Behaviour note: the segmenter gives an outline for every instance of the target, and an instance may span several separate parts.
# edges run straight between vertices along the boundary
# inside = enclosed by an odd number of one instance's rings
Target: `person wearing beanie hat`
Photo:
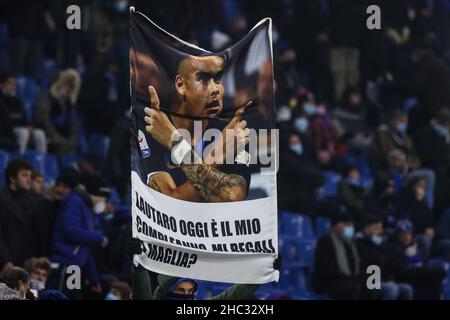
[[[99,177],[91,177],[85,184],[85,190],[89,195],[93,205],[92,209],[96,214],[100,214],[104,212],[106,208],[106,201],[109,197],[111,193],[111,189],[103,179]]]

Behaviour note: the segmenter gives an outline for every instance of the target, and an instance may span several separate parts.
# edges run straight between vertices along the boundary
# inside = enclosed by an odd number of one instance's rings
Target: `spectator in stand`
[[[33,127],[29,121],[21,100],[16,95],[16,77],[10,74],[1,75],[0,81],[2,84],[2,91],[0,94],[0,98],[6,106],[13,129],[17,139],[17,143],[19,146],[19,152],[23,155],[27,149],[29,141],[32,140],[34,144],[36,151],[45,153],[47,150],[46,136],[43,130]]]
[[[338,130],[342,139],[348,147],[349,151],[360,153],[367,149],[369,142],[369,129],[367,123],[365,105],[364,107],[361,94],[356,87],[349,87],[344,91],[341,106],[337,108],[333,111],[333,116],[336,120]]]
[[[51,271],[51,264],[47,257],[34,257],[27,260],[24,265],[24,269],[28,272],[30,276],[30,280],[29,284],[30,288],[36,290],[38,294],[46,288],[47,279],[50,277]]]
[[[392,249],[397,253],[391,256],[391,259],[398,259],[402,267],[398,275],[398,280],[412,285],[414,290],[414,299],[429,299],[440,300],[442,292],[442,282],[447,273],[443,267],[438,265],[427,266],[424,261],[418,244],[415,243],[413,235],[413,226],[411,222],[407,220],[402,220],[397,222],[397,231],[392,244]]]
[[[381,285],[380,298],[384,300],[413,300],[413,289],[410,284],[398,282],[396,275],[398,274],[400,267],[398,264],[394,264],[395,259],[391,259],[389,250],[387,250],[384,244],[383,233],[383,226],[381,218],[375,216],[367,215],[363,221],[361,234],[357,236],[356,242],[361,260],[361,270],[368,270],[369,266],[375,265],[379,267],[381,271]]]
[[[11,41],[10,50],[12,71],[17,74],[25,74],[29,76],[35,76],[41,60],[44,47],[44,38],[48,27],[47,23],[49,16],[48,9],[49,1],[40,1],[26,0],[18,2],[14,1],[7,2],[4,9],[7,14],[5,17],[8,24]]]
[[[11,120],[9,116],[9,112],[4,102],[0,100],[0,149],[10,151],[16,151],[18,148],[17,139],[14,133],[12,124]]]
[[[78,135],[77,137],[78,113],[75,107],[77,101],[81,83],[81,78],[77,71],[73,69],[66,69],[60,73],[55,82],[51,85],[49,90],[45,91],[40,95],[35,115],[36,119],[36,125],[45,131],[48,141],[50,151],[58,155],[72,155],[77,151]]]
[[[365,298],[367,299],[375,297],[366,288],[365,281],[361,280],[360,257],[354,239],[355,233],[353,223],[349,215],[340,215],[333,220],[333,226],[329,233],[320,239],[317,245],[315,253],[315,259],[313,275],[313,288],[316,294],[326,294],[334,299],[354,300]]]
[[[279,183],[279,206],[285,210],[296,212],[301,212],[312,216],[321,215],[327,215],[337,211],[334,207],[330,209],[327,203],[321,203],[316,200],[314,195],[316,189],[324,184],[324,179],[319,166],[312,160],[308,154],[304,154],[304,150],[302,142],[298,134],[289,131],[281,133],[281,141],[287,141],[281,143],[280,158]]]
[[[101,181],[97,180],[86,186],[86,190],[79,188],[73,189],[73,169],[68,169],[64,176],[58,179],[64,194],[62,209],[56,221],[53,236],[52,254],[51,261],[59,263],[59,267],[55,272],[51,282],[51,288],[57,288],[72,299],[83,299],[83,290],[70,290],[64,285],[67,277],[66,270],[67,266],[72,265],[78,266],[89,281],[89,288],[91,292],[98,294],[101,292],[100,279],[91,251],[91,246],[100,246],[104,248],[108,244],[108,240],[101,232],[94,230],[95,218],[95,213],[104,211],[106,192],[107,187]]]
[[[328,115],[324,105],[317,105],[312,94],[310,94],[306,99],[302,105],[302,110],[308,121],[308,133],[314,142],[318,153],[317,157],[322,168],[329,170],[334,169],[337,171],[337,159],[336,154],[338,150],[338,138],[337,131],[332,119]]]
[[[340,101],[346,87],[351,86],[358,86],[360,79],[359,63],[360,59],[360,48],[362,40],[362,33],[364,26],[364,12],[366,8],[363,2],[356,0],[336,0],[334,1],[329,1],[329,22],[328,24],[331,49],[330,50],[331,71],[333,76],[335,93],[335,100]]]
[[[109,160],[107,164],[108,169],[107,172],[112,183],[117,190],[123,203],[129,203],[130,180],[128,170],[130,167],[130,160],[129,151],[130,146],[128,137],[130,121],[130,114],[128,113],[119,118],[114,125],[111,131],[111,141],[109,146],[108,155]]]
[[[414,45],[415,47],[412,53],[412,59],[415,65],[414,71],[408,78],[395,80],[392,87],[402,93],[418,97],[419,105],[412,120],[416,132],[422,127],[427,124],[429,120],[433,117],[442,106],[450,106],[450,90],[447,89],[450,87],[450,70],[443,60],[432,51],[435,45],[435,39],[431,36],[427,36],[418,40]]]
[[[374,134],[369,151],[369,158],[373,161],[372,165],[375,170],[386,172],[388,169],[388,160],[387,155],[394,149],[399,149],[403,151],[407,158],[407,170],[416,170],[420,168],[421,163],[419,158],[417,155],[415,147],[411,138],[407,133],[408,117],[402,110],[395,110],[390,113],[388,120],[388,124],[382,124]]]
[[[26,271],[19,267],[13,267],[3,271],[0,275],[0,300],[25,300],[29,289],[29,284],[28,286],[29,279],[29,275]]]
[[[118,281],[113,283],[112,284],[111,289],[109,293],[106,295],[105,300],[130,300],[131,289],[129,285],[125,282]]]
[[[43,196],[44,192],[44,184],[45,180],[43,175],[38,171],[34,169],[32,172],[31,177],[31,187],[30,191],[36,195],[39,196]]]
[[[438,111],[436,116],[423,128],[417,136],[417,148],[420,156],[425,166],[433,170],[436,175],[435,208],[435,214],[440,215],[446,208],[450,207],[450,197],[448,197],[448,190],[450,190],[450,108],[443,108]]]
[[[90,134],[92,132],[107,135],[111,134],[111,125],[116,121],[120,114],[124,109],[123,105],[119,105],[118,84],[118,69],[119,67],[117,59],[114,55],[110,54],[89,69],[83,78],[83,84],[80,95],[80,105],[85,116],[87,129]],[[104,121],[98,121],[100,116]]]
[[[38,199],[30,193],[31,183],[31,173],[33,168],[26,160],[20,159],[16,159],[9,162],[4,173],[5,177],[6,187],[0,190],[0,265],[6,266],[17,265],[21,266],[26,259],[35,256],[40,256],[44,253],[45,247],[45,219],[40,218],[39,206]]]
[[[427,261],[431,252],[432,241],[434,237],[434,217],[432,212],[425,200],[425,193],[426,183],[424,178],[416,177],[406,184],[406,186],[401,191],[396,202],[396,216],[397,220],[411,220],[415,228],[415,237],[422,250],[422,255],[425,261]]]
[[[373,169],[380,175],[389,176],[392,169],[396,170],[401,169],[403,175],[408,173],[408,178],[419,176],[426,178],[427,186],[429,192],[428,197],[429,205],[433,207],[433,201],[435,186],[435,175],[432,170],[425,168],[421,168],[421,161],[417,154],[413,141],[407,133],[408,119],[407,115],[403,111],[395,110],[390,113],[388,125],[381,125],[373,135],[371,144],[369,148],[369,157]],[[395,154],[390,152],[397,149],[404,153],[406,162],[401,160],[397,150]],[[399,168],[392,168],[393,165]],[[388,162],[393,160],[393,164]]]
[[[338,188],[338,198],[340,205],[344,206],[345,210],[350,214],[354,221],[360,222],[362,217],[365,213],[366,199],[369,194],[370,190],[365,186],[364,186],[360,177],[360,174],[356,167],[349,167],[343,175],[344,179],[339,183]]]

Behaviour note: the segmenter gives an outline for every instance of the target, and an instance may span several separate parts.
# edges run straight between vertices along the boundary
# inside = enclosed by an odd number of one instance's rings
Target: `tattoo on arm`
[[[235,174],[226,174],[206,164],[183,164],[181,167],[186,176],[193,186],[199,198],[207,202],[222,202],[244,200],[247,186],[247,181],[242,176]]]

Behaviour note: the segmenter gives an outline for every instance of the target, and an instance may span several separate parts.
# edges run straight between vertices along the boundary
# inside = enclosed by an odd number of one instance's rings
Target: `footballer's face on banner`
[[[178,70],[178,74],[176,78],[176,89],[181,96],[185,105],[186,113],[193,116],[213,116],[217,115],[222,111],[223,105],[224,88],[221,79],[225,64],[224,59],[218,56],[207,56],[201,57],[189,56],[181,61]]]

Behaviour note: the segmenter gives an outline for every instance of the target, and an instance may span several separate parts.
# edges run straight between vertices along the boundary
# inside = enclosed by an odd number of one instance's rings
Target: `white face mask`
[[[30,284],[29,285],[30,289],[34,289],[38,291],[41,291],[45,289],[45,283],[41,281],[35,280],[31,279],[33,280],[30,280]]]
[[[100,214],[104,212],[106,208],[106,204],[105,201],[100,201],[102,202],[97,202],[93,207],[93,211],[98,214]]]

